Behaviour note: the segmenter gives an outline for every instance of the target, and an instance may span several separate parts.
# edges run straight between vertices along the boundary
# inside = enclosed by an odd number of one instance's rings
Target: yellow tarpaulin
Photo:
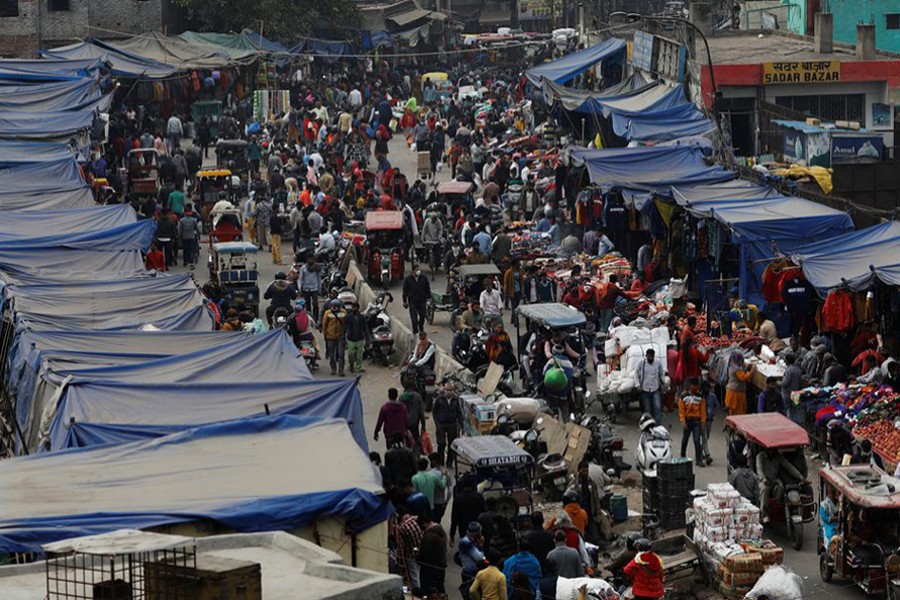
[[[797,179],[797,178],[808,177],[814,178],[824,193],[829,194],[833,188],[831,170],[824,167],[818,166],[807,167],[796,165],[791,165],[790,168],[784,168],[774,169],[770,171],[772,175]]]

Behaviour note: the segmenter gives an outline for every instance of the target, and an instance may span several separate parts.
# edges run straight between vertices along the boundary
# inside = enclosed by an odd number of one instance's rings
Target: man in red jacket
[[[652,552],[649,540],[642,538],[635,541],[636,557],[622,569],[624,573],[632,583],[633,600],[658,600],[664,597],[665,593],[663,585],[664,572],[660,558]]]

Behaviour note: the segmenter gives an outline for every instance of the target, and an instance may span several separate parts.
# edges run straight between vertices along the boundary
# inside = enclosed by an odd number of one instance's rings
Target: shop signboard
[[[804,62],[781,62],[763,63],[763,85],[779,84],[812,83],[832,83],[841,81],[841,63],[837,61],[806,61]]]
[[[866,163],[876,162],[882,158],[884,146],[884,141],[882,135],[837,135],[833,134],[831,142],[831,164]]]
[[[553,0],[518,0],[518,15],[520,20],[547,20],[551,19],[553,12]]]

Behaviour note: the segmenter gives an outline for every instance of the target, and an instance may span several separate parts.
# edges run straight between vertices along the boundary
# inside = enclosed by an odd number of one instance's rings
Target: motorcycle
[[[489,336],[489,332],[483,328],[478,328],[475,332],[460,331],[455,334],[452,345],[452,354],[455,360],[473,372],[475,372],[481,367],[488,364],[487,355],[485,349],[485,344]]]
[[[615,434],[607,419],[602,419],[596,416],[587,416],[582,419],[580,425],[591,431],[591,440],[585,455],[605,470],[608,474],[611,470],[615,477],[621,477],[621,472],[631,470],[631,465],[624,462],[624,441],[622,437]]]
[[[387,312],[387,306],[394,299],[389,292],[380,292],[368,305],[364,313],[371,336],[368,351],[371,358],[386,367],[389,363],[390,357],[394,351],[394,338],[391,328],[391,318]]]
[[[298,347],[298,351],[310,370],[317,370],[319,357],[318,350],[314,340],[301,340]]]
[[[401,383],[405,389],[412,389],[419,393],[423,400],[425,406],[425,410],[430,412],[432,410],[434,398],[437,390],[435,372],[429,366],[423,366],[419,367],[411,365],[407,365],[401,372]]]
[[[651,474],[655,472],[657,464],[662,460],[668,459],[673,456],[671,437],[668,430],[663,425],[658,425],[651,415],[644,413],[639,422],[639,428],[641,432],[640,438],[635,451],[635,462],[638,470],[643,474]]]
[[[567,463],[563,456],[558,453],[549,453],[539,457],[536,464],[535,475],[535,486],[547,501],[558,501],[566,491],[569,479]]]

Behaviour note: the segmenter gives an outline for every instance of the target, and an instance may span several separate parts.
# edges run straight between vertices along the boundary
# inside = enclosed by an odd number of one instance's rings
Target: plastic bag
[[[429,455],[435,452],[434,445],[430,433],[427,431],[423,431],[420,437],[420,443],[421,449],[423,454]]]
[[[585,585],[586,589],[585,598],[609,600],[618,600],[620,597],[608,582],[598,578],[574,578],[570,579],[560,577],[557,579],[555,600],[579,600],[580,596],[580,588]]]
[[[412,152],[417,152],[417,145],[415,141],[413,141],[410,146],[411,153]]]
[[[766,570],[744,599],[753,600],[765,596],[770,600],[800,600],[803,596],[802,578],[783,565],[775,565]]]

